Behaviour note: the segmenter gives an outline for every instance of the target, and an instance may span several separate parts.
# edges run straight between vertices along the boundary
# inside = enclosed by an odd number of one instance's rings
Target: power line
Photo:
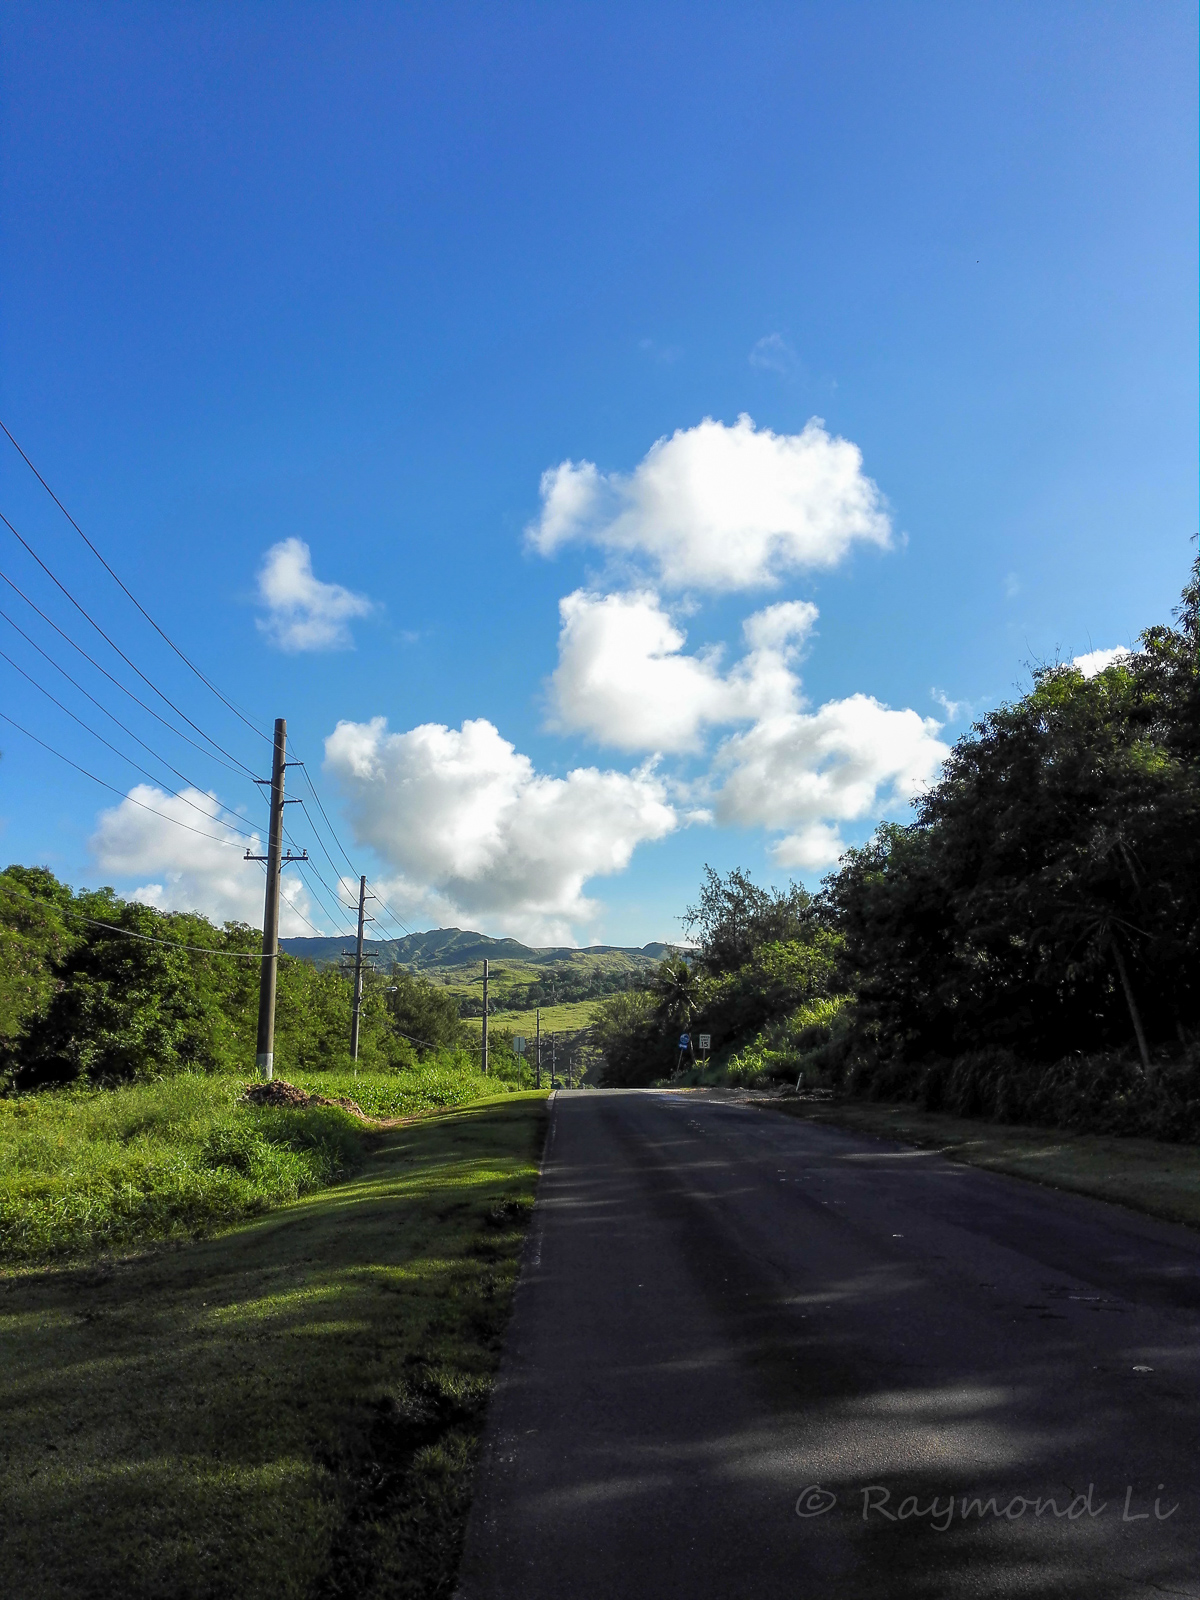
[[[0,661],[6,661],[13,671],[18,673],[30,683],[51,702],[51,706],[56,706],[69,717],[72,722],[77,722],[84,731],[91,734],[91,738],[99,740],[106,750],[112,750],[112,754],[116,755],[133,768],[134,773],[141,773],[143,778],[149,778],[153,785],[158,787],[158,780],[153,773],[147,773],[146,768],[137,764],[131,756],[126,754],[104,738],[104,734],[98,733],[79,717],[75,713],[62,703],[61,699],[56,699],[45,686],[37,682],[37,678],[31,677],[24,667],[18,667],[15,661],[2,650],[0,650]],[[213,814],[184,795],[179,794],[178,790],[171,789],[170,793],[173,800],[180,800],[202,816],[206,816],[210,822],[214,821]],[[245,827],[238,827],[236,822],[226,822],[225,826],[234,829],[235,834],[241,834],[248,838],[253,838],[257,836],[246,831]],[[186,777],[183,782],[187,782]]]
[[[65,713],[137,771],[157,785],[161,781],[111,744],[61,702],[3,651],[0,651],[0,659],[4,660]],[[77,688],[120,728],[191,788],[201,792],[197,785],[176,769],[117,719],[98,701],[85,690],[48,656],[45,657]],[[212,820],[212,814],[191,800],[185,795],[176,791],[170,791],[174,797],[179,799],[196,811]],[[225,825],[249,839],[254,839],[256,835],[234,823],[227,821]],[[0,616],[7,621],[42,654],[47,655],[1,611]]]
[[[0,570],[0,577],[13,591],[28,606],[73,649],[118,689],[171,733],[186,742],[208,759],[214,761],[239,777],[246,777],[251,774],[251,769],[242,765],[234,766],[175,727],[142,700],[103,667],[31,600],[7,574]]]
[[[350,870],[353,877],[358,878],[360,875],[345,850],[329,818],[309,773],[305,763],[300,762],[306,781],[326,823],[332,838]]]
[[[337,889],[329,884],[314,861],[311,857],[305,863],[313,875],[342,911],[348,911],[354,908],[346,906],[341,900]],[[314,841],[319,844],[328,861],[328,852],[302,799],[298,801],[313,831]],[[317,897],[326,913],[331,915],[336,926],[339,920],[336,913],[331,911],[329,905],[309,882],[309,886]],[[286,826],[283,831],[285,837],[291,845],[296,846],[296,840]],[[348,936],[346,929],[339,929],[339,936]],[[307,874],[304,881],[308,882]]]
[[[450,1046],[441,1045],[428,1041],[421,1040],[408,1035],[393,1027],[393,1031],[400,1037],[419,1046],[435,1050],[448,1049],[460,1050],[464,1053],[475,1054],[481,1054],[482,1047],[476,1047],[464,1044],[458,1044]]]
[[[171,639],[135,597],[62,503],[1,419],[0,426],[22,458],[54,502],[101,564],[136,608],[174,652],[212,693],[247,726],[270,744],[270,738],[234,704],[228,700]]]
[[[312,830],[314,840],[320,847],[325,858],[334,874],[337,886],[331,886],[320,872],[315,863],[310,861],[311,866],[323,885],[342,909],[348,912],[355,908],[341,901],[340,890],[342,879],[340,872],[321,836],[320,832],[302,797],[299,802]]]
[[[337,847],[350,868],[351,874],[356,877],[360,877],[336,833],[304,763],[300,763],[307,783],[318,806]],[[390,920],[406,935],[411,935],[412,930],[404,923],[381,896],[377,892],[375,898]],[[315,821],[309,813],[305,802],[301,801],[302,808],[313,827],[314,834],[329,862],[332,870],[338,871],[329,853],[320,837]]]
[[[349,933],[347,928],[339,926],[339,921],[336,912],[331,911],[329,904],[311,881],[302,866],[299,873],[307,886],[326,914],[330,915],[335,927],[335,932],[331,937],[348,937]],[[323,935],[309,922],[308,924],[319,937],[329,937],[332,935]],[[328,890],[328,886],[314,870],[314,874],[322,885]],[[289,843],[295,843],[291,836],[287,835]],[[311,868],[313,864],[310,859],[306,865]]]
[[[306,781],[324,819],[329,832],[353,876],[357,879],[360,875],[341,842],[325,809],[305,763],[299,762]],[[382,897],[376,894],[376,899],[389,918],[405,935],[411,935],[411,931]],[[315,822],[305,804],[300,802],[314,829],[314,835],[321,843]],[[338,871],[322,841],[322,848],[334,872]]]
[[[174,825],[231,848],[234,841],[209,834],[140,801],[86,769],[31,732],[1,710],[0,717],[27,737],[97,784],[115,794],[120,798],[170,822]]]
[[[296,915],[311,929],[313,933],[319,937],[324,937],[307,916],[287,895],[284,891],[281,882],[281,896],[289,909]],[[305,878],[305,885],[311,889],[311,885],[307,885],[307,881]]]
[[[0,418],[0,427],[27,466],[34,475],[58,508],[109,575],[137,610],[159,635],[174,653],[226,708],[233,712],[242,722],[269,743],[270,739],[245,713],[225,696],[216,686],[174,642],[161,626],[157,622],[136,597],[112,567],[95,544],[86,534],[51,487],[3,421]],[[196,724],[157,687],[132,661],[79,603],[69,591],[42,560],[9,520],[0,512],[0,516],[13,534],[31,556],[51,579],[66,597],[95,629],[126,663],[147,685],[154,693],[191,727],[208,743],[239,766],[243,772],[252,777],[254,776],[249,767],[221,745]],[[350,859],[328,815],[312,781],[305,767],[305,776],[314,799],[320,810],[330,834],[337,848],[348,865],[353,876],[358,876],[353,863]],[[387,904],[381,898],[379,903],[390,919],[399,928],[406,934],[412,933],[407,926]],[[158,756],[156,752],[150,751],[160,760],[174,772],[186,783],[190,782],[169,763]],[[324,851],[324,845],[314,823],[314,835]],[[142,740],[138,739],[136,735],[130,734],[145,748],[150,749]],[[136,770],[143,771],[136,763],[130,762]],[[95,737],[100,738],[92,729],[88,728],[87,731],[92,732]],[[329,857],[331,869],[334,865],[331,857]],[[89,694],[88,699],[95,699]],[[311,824],[313,820],[310,815],[309,819]],[[236,829],[241,833],[246,830]],[[102,705],[99,709],[106,710]],[[67,712],[68,716],[75,714]],[[123,726],[118,721],[117,726]],[[314,926],[309,921],[308,926]],[[81,722],[81,726],[88,727]],[[126,756],[122,759],[130,760]],[[327,858],[329,852],[325,851]],[[102,738],[103,743],[108,744]],[[118,750],[116,754],[122,754]],[[87,690],[81,691],[86,694]],[[105,675],[112,677],[109,673]],[[39,688],[42,686],[34,684]],[[112,718],[114,722],[118,719]],[[23,670],[17,667],[18,671]],[[93,702],[99,705],[98,701]],[[53,700],[53,696],[48,696]],[[35,681],[30,679],[31,683]],[[177,798],[186,798],[181,796]],[[80,719],[75,718],[78,722]],[[115,747],[107,746],[114,749]],[[106,712],[107,715],[112,715]]]
[[[405,936],[412,936],[412,931],[397,915],[380,895],[376,893],[377,902],[387,915]]]
[[[70,602],[109,645],[153,692],[204,739],[253,777],[252,769],[227,750],[195,723],[146,676],[89,614],[51,570],[5,515],[0,511],[0,518],[30,555]]]
[[[315,821],[308,809],[304,798],[299,798],[299,803],[309,824],[312,829],[314,840],[319,844],[323,854],[332,871],[339,886],[343,880],[340,870],[334,861]],[[340,900],[340,893],[326,883],[326,887],[330,888],[330,892],[335,894],[339,904],[343,904]],[[345,909],[352,909],[346,905]],[[322,883],[327,881],[322,878]]]

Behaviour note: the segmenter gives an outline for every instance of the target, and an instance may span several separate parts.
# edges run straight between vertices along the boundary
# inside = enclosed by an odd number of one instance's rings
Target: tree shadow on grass
[[[508,1310],[544,1121],[540,1102],[474,1107],[380,1134],[365,1168],[350,1181],[217,1237],[131,1259],[21,1273],[0,1281],[6,1588],[20,1595],[316,1595],[449,1592],[469,1493],[471,1465]],[[502,1226],[488,1218],[509,1201]]]

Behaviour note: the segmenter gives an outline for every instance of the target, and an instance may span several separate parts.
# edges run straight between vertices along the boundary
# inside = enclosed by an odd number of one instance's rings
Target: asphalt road
[[[952,1163],[937,1156],[695,1094],[598,1091],[558,1095],[499,1387],[493,1402],[460,1579],[460,1600],[705,1600],[709,1597],[921,1597],[1200,1596],[1200,1236],[1116,1208]]]

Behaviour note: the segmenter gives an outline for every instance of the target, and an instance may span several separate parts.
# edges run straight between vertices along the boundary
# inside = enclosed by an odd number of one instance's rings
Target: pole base
[[[256,1064],[260,1078],[264,1081],[271,1081],[273,1076],[273,1052],[256,1054]]]

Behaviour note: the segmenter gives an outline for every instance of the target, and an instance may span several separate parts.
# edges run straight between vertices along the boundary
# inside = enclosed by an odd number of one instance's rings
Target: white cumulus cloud
[[[148,878],[130,892],[128,898],[162,910],[199,912],[217,923],[235,919],[261,929],[264,904],[264,881],[261,868],[243,859],[246,847],[254,854],[265,853],[257,836],[248,839],[224,821],[224,809],[214,795],[189,788],[174,796],[148,784],[139,784],[117,805],[101,812],[89,846],[99,868],[117,878]],[[301,879],[285,873],[281,885],[281,932],[285,935],[312,933],[304,918],[311,915],[311,905]]]
[[[933,780],[949,748],[937,738],[941,724],[912,710],[894,711],[863,693],[825,704],[813,712],[789,712],[764,718],[747,731],[729,736],[716,755],[714,778],[723,779],[716,798],[716,819],[721,825],[758,826],[784,835],[770,850],[777,865],[811,871],[834,864],[844,847],[837,824],[877,817],[887,809],[903,805]]]
[[[586,733],[601,743],[622,749],[677,753],[698,750],[705,728],[789,711],[799,706],[799,683],[789,665],[816,620],[817,608],[808,602],[783,602],[752,615],[742,626],[750,652],[728,672],[722,670],[720,650],[683,654],[686,637],[651,590],[598,595],[579,590],[560,601],[559,663],[550,681],[553,729]]]
[[[656,442],[631,474],[601,473],[593,463],[565,461],[541,476],[541,517],[526,530],[531,546],[548,556],[570,540],[591,542],[612,554],[650,563],[665,587],[733,591],[775,584],[785,572],[834,566],[857,540],[887,547],[891,536],[890,520],[878,487],[863,473],[861,451],[851,441],[831,436],[816,417],[797,435],[775,434],[742,415],[732,427],[711,418]]]
[[[278,648],[291,652],[353,648],[353,641],[348,625],[351,619],[371,614],[375,604],[367,597],[355,593],[338,584],[323,582],[313,574],[310,547],[294,536],[277,543],[266,552],[258,579],[259,597],[269,613],[256,624]]]
[[[561,779],[542,774],[486,719],[466,720],[460,729],[427,723],[403,733],[388,733],[386,719],[378,717],[366,723],[340,722],[325,742],[326,766],[342,789],[357,842],[372,847],[397,873],[384,887],[408,906],[439,909],[442,917],[480,918],[530,940],[571,943],[573,926],[592,922],[600,908],[582,892],[588,879],[623,871],[638,844],[664,837],[679,824],[663,783],[647,768],[630,774],[581,767]]]
[[[1121,659],[1130,655],[1130,650],[1122,646],[1097,649],[1075,657],[1072,663],[1086,678],[1094,677]]]

